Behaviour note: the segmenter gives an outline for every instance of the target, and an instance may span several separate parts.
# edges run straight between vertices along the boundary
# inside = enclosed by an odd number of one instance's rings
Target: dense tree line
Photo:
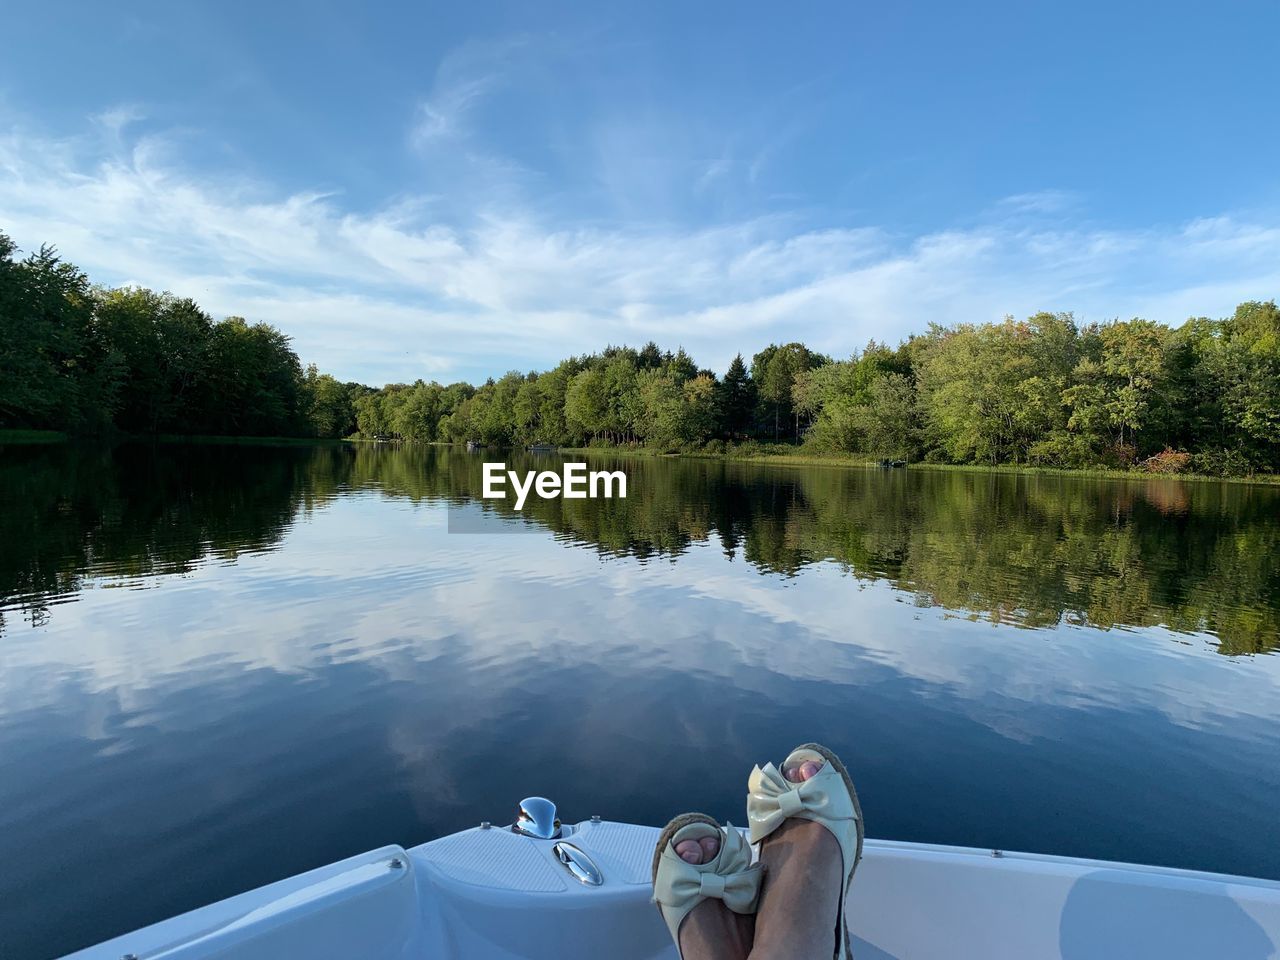
[[[32,428],[94,433],[109,429],[142,434],[345,436],[355,430],[354,401],[369,389],[355,384],[342,384],[310,367],[304,371],[285,334],[271,326],[233,317],[216,322],[192,300],[139,288],[107,289],[94,288],[85,274],[46,247],[18,261],[12,240],[0,233],[0,428]]]
[[[1280,468],[1280,311],[1274,301],[1243,303],[1226,319],[1193,318],[1176,328],[1141,319],[1081,325],[1069,314],[1041,313],[1024,320],[931,327],[894,347],[874,342],[847,360],[833,360],[798,343],[769,345],[747,361],[739,354],[721,378],[680,350],[620,347],[564,360],[546,372],[512,372],[478,386],[419,381],[374,389],[304,368],[281,331],[233,317],[216,323],[192,301],[141,289],[101,290],[47,247],[19,262],[12,243],[0,234],[0,427],[121,430],[138,433],[389,437],[422,442],[477,442],[492,445],[631,444],[666,449],[722,449],[726,443],[747,440],[802,442],[814,450],[933,462],[1127,467],[1141,461],[1151,470],[1237,474]]]
[[[417,440],[474,441],[496,445],[610,443],[684,449],[741,439],[801,441],[815,450],[930,462],[1128,467],[1142,461],[1151,471],[1238,474],[1280,468],[1280,311],[1274,301],[1242,303],[1226,320],[1195,318],[1176,329],[1142,319],[1079,325],[1070,314],[1039,313],[1028,320],[931,328],[893,348],[873,342],[848,360],[834,361],[797,343],[767,346],[747,364],[739,354],[721,380],[682,352],[662,352],[652,342],[640,350],[619,347],[563,361],[545,374],[511,372],[476,389],[464,384],[393,385],[354,400],[360,432]]]

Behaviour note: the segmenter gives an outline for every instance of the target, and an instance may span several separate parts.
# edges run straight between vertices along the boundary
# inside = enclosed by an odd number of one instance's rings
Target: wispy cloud
[[[795,216],[756,217],[690,229],[632,217],[621,223],[585,225],[509,195],[464,197],[470,216],[442,219],[429,200],[404,199],[372,211],[350,210],[326,193],[281,193],[268,184],[196,174],[155,135],[113,149],[95,137],[61,140],[23,133],[0,137],[0,227],[28,249],[49,240],[101,282],[140,282],[194,297],[216,314],[236,313],[276,324],[295,337],[299,354],[342,376],[377,382],[426,377],[481,377],[513,367],[540,368],[565,355],[618,342],[682,343],[701,363],[722,369],[737,350],[750,352],[771,341],[801,339],[828,353],[844,356],[873,337],[892,340],[936,322],[978,321],[1043,309],[1072,309],[1089,320],[1140,314],[1175,324],[1190,315],[1227,313],[1238,300],[1280,294],[1280,218],[1225,215],[1166,228],[1122,231],[1070,225],[1023,198],[1013,198],[969,228],[906,237],[884,224],[816,230]]]
[[[491,75],[472,78],[437,91],[419,105],[419,116],[412,133],[412,140],[419,145],[449,137],[456,136],[460,133],[465,112],[496,82],[496,77]]]
[[[113,136],[119,137],[127,127],[145,118],[145,114],[139,106],[132,104],[120,104],[101,112],[92,118],[95,123]]]
[[[1003,210],[1026,213],[1041,214],[1057,213],[1065,211],[1077,205],[1080,199],[1072,192],[1057,189],[1047,189],[1039,191],[1027,192],[1007,196],[1000,201],[999,207]]]
[[[442,141],[458,139],[467,133],[466,121],[469,113],[504,80],[509,60],[526,42],[525,38],[515,37],[492,43],[466,43],[445,57],[438,68],[432,89],[419,105],[411,133],[411,142],[422,149]]]

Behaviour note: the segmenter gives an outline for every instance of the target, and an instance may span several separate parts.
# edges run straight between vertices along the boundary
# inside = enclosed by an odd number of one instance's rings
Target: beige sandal
[[[696,812],[675,817],[663,831],[655,849],[652,868],[654,894],[653,900],[667,924],[680,955],[679,928],[685,917],[703,900],[714,897],[722,900],[727,908],[739,914],[753,914],[756,909],[763,867],[752,863],[751,849],[739,830],[728,824],[723,828],[711,817]],[[699,840],[713,835],[720,838],[720,850],[710,861],[698,865],[687,863],[674,850],[678,843],[691,839]]]
[[[844,869],[836,922],[837,938],[836,960],[847,960],[851,955],[850,939],[844,908],[847,892],[862,853],[864,837],[864,823],[859,801],[848,772],[838,757],[826,747],[813,743],[808,743],[795,748],[782,764],[783,770],[810,760],[822,764],[822,769],[810,779],[799,783],[790,782],[771,762],[763,768],[755,767],[749,777],[747,809],[751,843],[759,843],[780,827],[785,820],[794,817],[821,823],[839,842]]]

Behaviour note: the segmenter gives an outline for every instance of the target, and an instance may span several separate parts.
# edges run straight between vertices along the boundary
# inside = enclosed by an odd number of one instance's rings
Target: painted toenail
[[[694,865],[700,865],[703,861],[703,851],[701,845],[695,840],[685,840],[676,845],[675,850],[677,854],[684,861]]]

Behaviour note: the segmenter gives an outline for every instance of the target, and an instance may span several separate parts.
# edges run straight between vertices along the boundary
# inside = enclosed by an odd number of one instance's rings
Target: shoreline
[[[732,447],[723,451],[705,450],[668,451],[641,447],[555,447],[555,453],[642,459],[690,459],[793,467],[876,468],[881,458],[858,454],[829,454],[808,452],[799,447],[756,445],[754,449],[740,452]],[[928,463],[920,461],[895,469],[963,472],[1023,476],[1138,481],[1163,480],[1228,483],[1265,486],[1280,486],[1280,474],[1215,476],[1195,473],[1161,473],[1100,467],[1076,468],[1006,464],[993,465]],[[160,434],[155,436],[123,435],[107,438],[91,438],[90,442],[144,442],[177,444],[264,446],[294,446],[358,444],[374,444],[378,442],[363,437],[329,438],[192,435]],[[0,430],[0,445],[46,445],[77,442],[81,439],[63,432],[47,430]],[[462,448],[462,444],[442,442],[420,443],[397,440],[393,445],[453,447]],[[520,447],[503,448],[493,450],[524,450]]]
[[[1266,486],[1280,486],[1280,474],[1263,474],[1220,476],[1192,473],[1159,473],[1137,470],[1123,470],[1103,467],[1081,468],[1003,464],[998,465],[929,463],[917,461],[896,469],[994,474],[1136,481],[1167,480],[1248,484]],[[640,448],[576,447],[559,447],[556,452],[586,455],[603,455],[642,458],[682,458],[796,467],[819,466],[846,468],[878,468],[880,458],[854,454],[822,454],[801,452],[789,453],[752,452],[739,454],[729,451],[723,453],[695,451],[666,452]]]

